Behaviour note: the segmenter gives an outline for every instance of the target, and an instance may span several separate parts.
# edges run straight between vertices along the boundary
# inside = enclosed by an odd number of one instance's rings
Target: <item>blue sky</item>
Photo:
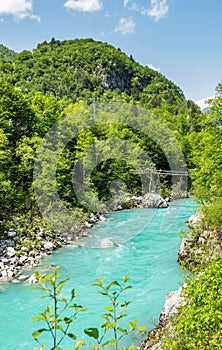
[[[31,50],[36,47],[38,43],[45,40],[49,41],[53,36],[58,40],[90,37],[94,39],[110,43],[133,57],[137,61],[144,65],[150,65],[166,76],[182,88],[187,98],[197,100],[214,95],[216,84],[222,80],[222,0],[0,0],[0,42],[12,49],[19,51],[26,49]]]

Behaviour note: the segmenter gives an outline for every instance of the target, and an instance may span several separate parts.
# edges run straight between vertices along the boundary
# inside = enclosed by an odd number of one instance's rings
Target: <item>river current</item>
[[[177,254],[181,239],[179,233],[182,229],[186,229],[186,220],[197,210],[197,206],[193,203],[192,199],[173,201],[167,209],[132,209],[113,213],[107,216],[107,221],[96,224],[94,228],[89,230],[90,236],[80,242],[81,246],[72,245],[59,249],[51,255],[44,258],[37,270],[41,272],[48,272],[45,267],[49,265],[61,266],[62,277],[69,277],[70,279],[64,289],[63,296],[68,297],[70,289],[75,288],[78,295],[77,303],[89,309],[80,315],[75,322],[72,331],[80,338],[84,337],[83,329],[90,327],[99,327],[103,320],[98,316],[104,313],[104,306],[110,305],[106,297],[97,294],[98,288],[90,286],[99,278],[103,277],[106,284],[114,280],[120,281],[126,273],[129,277],[129,284],[134,287],[126,291],[124,298],[132,301],[127,310],[128,318],[123,319],[123,327],[130,321],[137,319],[139,325],[144,325],[149,329],[154,327],[158,322],[159,315],[163,307],[166,294],[173,290],[177,289],[183,280],[183,274],[177,261]],[[0,284],[0,291],[1,314],[0,323],[0,340],[1,348],[7,350],[30,350],[37,346],[31,335],[34,330],[46,327],[40,322],[30,322],[30,318],[43,311],[49,300],[41,298],[42,293],[38,290],[32,290],[26,282],[16,284]],[[126,347],[133,342],[137,345],[141,339],[141,334],[136,333],[122,341]],[[108,238],[115,242],[117,246],[107,249],[100,248],[100,241],[104,238]],[[63,350],[69,350],[74,349],[71,339],[61,345]],[[43,336],[42,339],[48,350],[52,347],[51,342]],[[85,337],[88,342],[90,338]]]

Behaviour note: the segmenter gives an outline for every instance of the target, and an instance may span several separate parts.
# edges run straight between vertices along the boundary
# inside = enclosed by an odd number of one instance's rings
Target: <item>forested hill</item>
[[[184,104],[185,99],[181,89],[174,84],[159,73],[147,67],[141,65],[121,51],[106,43],[98,42],[91,39],[81,39],[60,41],[53,38],[50,42],[44,42],[40,44],[32,52],[28,51],[21,51],[12,62],[1,60],[0,77],[15,86],[21,88],[23,92],[29,92],[34,90],[43,92],[45,94],[51,94],[59,98],[69,97],[74,102],[82,99],[91,101],[92,97],[112,99],[114,94],[117,96],[122,93],[134,100],[139,100],[150,107],[158,107],[163,100],[170,104]]]
[[[3,60],[12,59],[16,56],[17,53],[15,51],[11,50],[5,46],[1,44],[0,45],[0,59],[5,59]]]
[[[60,41],[53,39],[48,43],[44,42],[40,44],[32,51],[22,51],[13,58],[9,59],[0,59],[0,146],[1,155],[0,164],[0,228],[9,222],[14,215],[29,213],[36,206],[32,195],[33,185],[33,178],[32,174],[36,151],[43,137],[52,126],[65,115],[70,112],[77,113],[82,107],[92,103],[94,96],[98,102],[120,102],[137,105],[152,112],[169,127],[175,137],[179,141],[189,169],[193,167],[189,134],[200,132],[203,116],[198,107],[191,101],[186,100],[180,88],[159,73],[147,67],[141,65],[121,51],[106,43],[98,42],[91,39],[81,39]],[[112,132],[122,138],[138,143],[158,169],[168,169],[169,165],[164,153],[154,140],[145,137],[141,137],[140,133],[126,128],[114,131],[109,128],[103,129],[98,128],[88,131],[87,119],[83,127],[87,130],[77,138],[70,147],[65,150],[65,159],[63,159],[57,172],[58,187],[62,197],[68,204],[76,207],[80,205],[73,191],[71,170],[79,156],[90,143],[93,136],[103,139],[113,136]],[[131,192],[141,194],[141,186],[137,175],[129,175],[130,166],[116,159],[116,153],[110,162],[101,163],[92,175],[92,180],[95,192],[102,201],[108,200],[110,195],[109,186],[115,179],[119,178],[128,185]],[[162,190],[166,196],[171,186],[170,178],[161,177]],[[133,108],[128,114],[133,118]],[[110,157],[111,151],[110,146],[107,152]],[[145,118],[141,125],[147,125]],[[169,138],[165,138],[167,146]],[[119,158],[121,153],[117,152]]]

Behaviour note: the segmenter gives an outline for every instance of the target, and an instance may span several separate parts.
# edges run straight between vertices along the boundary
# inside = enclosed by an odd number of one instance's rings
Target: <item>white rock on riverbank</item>
[[[151,337],[149,339],[145,340],[140,344],[139,349],[140,350],[162,350],[163,348],[161,343],[162,342],[158,340],[158,336],[161,331],[165,326],[170,327],[170,324],[167,324],[168,320],[172,317],[177,315],[179,307],[184,305],[185,301],[183,296],[181,296],[182,288],[181,286],[178,290],[173,291],[170,293],[166,295],[165,302],[163,309],[160,315],[159,322],[158,326],[153,330],[150,333]],[[154,343],[156,338],[157,343],[153,345],[153,341]],[[186,287],[186,285],[183,286]]]
[[[26,247],[21,247],[19,254],[16,250],[14,239],[16,239],[17,235],[9,233],[11,238],[13,235],[13,239],[7,239],[1,238],[0,241],[0,280],[7,281],[5,280],[10,280],[20,275],[22,268],[27,267],[36,267],[41,259],[43,254],[52,252],[55,247],[54,243],[47,241],[43,241],[43,250],[42,254],[34,249],[30,250]]]
[[[203,217],[201,213],[197,213],[192,215],[187,222],[191,229],[191,230],[183,239],[178,252],[178,261],[183,265],[189,269],[191,269],[195,266],[208,263],[217,256],[222,258],[222,245],[220,233],[215,230],[213,231],[203,225],[201,221]]]
[[[166,296],[165,303],[162,311],[160,315],[160,323],[163,325],[165,325],[168,318],[174,316],[178,314],[178,309],[179,307],[184,305],[184,298],[185,297],[181,296],[182,288],[181,286],[178,290],[173,291]]]
[[[34,267],[38,266],[39,262],[45,254],[51,254],[55,249],[87,236],[86,229],[92,227],[96,222],[107,220],[100,214],[95,214],[91,213],[88,220],[85,225],[80,224],[76,229],[76,231],[64,234],[55,234],[52,236],[47,235],[43,228],[39,227],[39,232],[35,235],[36,240],[32,241],[25,237],[19,244],[16,242],[19,238],[15,229],[11,229],[5,233],[5,236],[0,238],[0,280],[5,281],[10,281],[14,279],[18,282],[23,268]],[[36,241],[41,242],[37,248]]]

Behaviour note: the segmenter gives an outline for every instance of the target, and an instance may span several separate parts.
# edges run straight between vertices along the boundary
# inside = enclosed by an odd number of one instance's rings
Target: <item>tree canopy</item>
[[[5,59],[3,60],[11,59],[15,58],[15,57],[17,53],[15,51],[11,50],[5,46],[1,44],[0,45],[0,59]]]

